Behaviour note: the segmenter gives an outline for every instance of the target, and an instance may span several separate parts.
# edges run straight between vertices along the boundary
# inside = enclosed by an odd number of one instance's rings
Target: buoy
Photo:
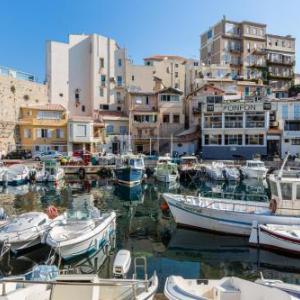
[[[168,204],[165,200],[160,206],[161,210],[164,211],[168,210],[169,208]]]
[[[50,205],[47,209],[47,214],[50,219],[53,219],[57,217],[58,215],[58,211],[56,207],[51,205],[51,207]]]

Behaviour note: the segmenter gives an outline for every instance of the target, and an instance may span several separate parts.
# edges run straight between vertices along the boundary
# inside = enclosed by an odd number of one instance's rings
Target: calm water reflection
[[[67,208],[78,208],[88,205],[94,205],[103,210],[115,210],[118,216],[117,223],[116,249],[107,257],[103,252],[64,265],[63,267],[79,268],[82,273],[98,272],[102,276],[107,277],[111,276],[111,267],[113,260],[113,255],[117,249],[124,248],[131,250],[134,256],[143,255],[148,256],[148,271],[150,275],[155,269],[160,277],[160,287],[163,287],[164,279],[171,274],[179,274],[188,278],[217,278],[228,275],[235,275],[251,279],[257,278],[260,271],[264,272],[265,277],[280,278],[290,282],[300,282],[300,259],[288,257],[266,251],[249,248],[247,238],[219,235],[176,227],[171,217],[163,215],[160,209],[161,200],[161,192],[175,192],[196,195],[200,192],[205,192],[209,191],[229,193],[235,192],[243,194],[245,199],[248,194],[262,194],[267,195],[267,188],[263,183],[254,181],[246,181],[239,184],[230,184],[206,182],[200,182],[196,185],[183,185],[176,183],[170,186],[150,180],[142,186],[138,186],[130,189],[112,184],[107,180],[95,177],[88,180],[80,181],[75,177],[56,187],[49,185],[43,185],[15,187],[0,191],[0,200],[6,210],[10,213],[18,213],[35,210],[44,210],[49,204],[54,205],[62,211]],[[34,264],[42,262],[48,258],[49,250],[45,247],[15,258],[11,257],[3,258],[0,264],[1,275],[21,274],[30,270]]]

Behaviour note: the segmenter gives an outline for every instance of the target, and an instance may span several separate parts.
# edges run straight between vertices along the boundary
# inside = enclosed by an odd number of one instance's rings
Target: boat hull
[[[114,216],[104,227],[100,225],[98,226],[90,233],[84,238],[75,239],[64,242],[58,242],[46,236],[46,242],[49,246],[53,248],[58,255],[60,257],[65,260],[70,260],[79,256],[93,253],[105,248],[105,246],[111,244],[112,237],[115,233],[116,221]]]
[[[300,218],[285,216],[280,216],[269,214],[260,214],[214,209],[207,207],[199,207],[180,202],[180,201],[172,199],[172,194],[164,194],[163,196],[168,204],[175,221],[178,225],[218,232],[229,234],[246,236],[250,236],[251,233],[252,223],[255,222],[262,224],[283,224],[300,225]],[[266,204],[266,210],[268,207],[266,202]]]
[[[19,241],[14,242],[10,242],[10,250],[15,254],[28,251],[32,248],[38,246],[40,243],[41,245],[41,237],[39,236],[34,239],[32,239],[27,241],[23,241],[17,242]]]
[[[158,181],[170,183],[171,182],[175,182],[177,180],[178,176],[178,174],[175,175],[167,173],[168,174],[156,174],[155,176]]]
[[[268,229],[266,226],[260,225],[253,225],[250,237],[249,242],[251,246],[261,247],[267,249],[294,254],[300,254],[300,238],[294,238],[286,236]]]
[[[116,169],[115,170],[115,175],[118,182],[118,183],[130,186],[133,186],[141,183],[143,176],[143,169],[141,169],[130,167],[124,167]]]

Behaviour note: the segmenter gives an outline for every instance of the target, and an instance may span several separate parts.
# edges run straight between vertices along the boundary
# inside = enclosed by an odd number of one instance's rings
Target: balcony
[[[257,49],[253,49],[252,53],[256,55],[266,55],[267,51],[266,53],[266,49],[260,48],[255,48]]]
[[[200,107],[193,107],[192,110],[194,114],[201,114],[202,111]]]
[[[268,75],[268,76],[270,79],[287,80],[292,80],[294,78],[294,74],[280,74],[276,73],[276,74],[270,72]]]
[[[295,65],[295,61],[293,61],[285,59],[267,59],[268,64],[278,65],[287,66],[291,66],[291,67]]]
[[[212,123],[209,124],[207,123],[204,124],[204,128],[207,129],[215,129],[222,128],[222,122],[216,122]]]
[[[250,63],[249,66],[251,68],[263,69],[266,68],[266,62],[252,62],[254,63]]]
[[[133,126],[140,129],[149,128],[154,128],[158,127],[158,122],[138,122],[134,121],[133,124]]]

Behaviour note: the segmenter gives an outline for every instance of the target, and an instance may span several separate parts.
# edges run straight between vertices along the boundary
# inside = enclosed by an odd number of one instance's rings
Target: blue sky
[[[300,45],[300,0],[254,0],[250,1],[240,0],[140,0],[84,0],[1,0],[0,21],[1,38],[0,43],[0,65],[8,66],[37,75],[40,81],[44,80],[45,68],[45,40],[51,40],[66,41],[69,33],[96,33],[108,36],[117,40],[121,46],[126,47],[131,58],[137,63],[142,63],[142,58],[154,54],[175,54],[193,58],[199,57],[199,35],[211,25],[215,23],[225,14],[228,19],[237,20],[250,20],[268,24],[268,32],[276,34],[290,34],[297,38],[297,50]],[[296,70],[300,71],[299,63]],[[296,59],[300,58],[299,53]]]

